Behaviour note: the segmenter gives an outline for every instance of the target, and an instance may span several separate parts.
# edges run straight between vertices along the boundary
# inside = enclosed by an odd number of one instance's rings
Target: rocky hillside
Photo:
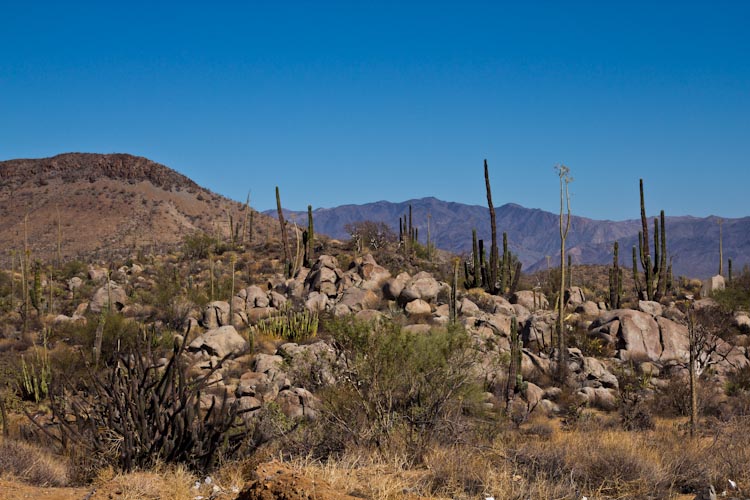
[[[398,232],[398,220],[412,207],[414,224],[419,228],[420,241],[426,241],[428,214],[432,239],[439,248],[459,253],[471,251],[471,230],[476,227],[480,239],[490,240],[489,214],[486,206],[441,201],[435,198],[421,198],[398,203],[383,201],[359,205],[345,205],[333,208],[323,208],[313,211],[317,231],[339,239],[347,237],[345,226],[350,223],[366,220],[385,222]],[[546,269],[548,255],[554,266],[559,250],[558,215],[538,209],[529,209],[516,204],[507,204],[496,208],[498,229],[508,233],[511,250],[519,256],[526,270]],[[668,241],[668,253],[673,256],[674,274],[703,278],[718,272],[718,251],[719,229],[716,217],[699,218],[683,216],[666,218]],[[608,264],[612,258],[612,243],[617,240],[620,244],[622,264],[628,265],[630,261],[630,248],[637,243],[640,220],[615,221],[597,220],[573,216],[567,246],[575,264]],[[750,263],[750,217],[736,219],[725,219],[723,226],[724,257],[732,259],[736,270]],[[290,212],[302,224],[306,219],[306,212]],[[634,214],[638,211],[637,198],[634,202]]]
[[[242,219],[242,205],[198,186],[195,182],[167,167],[144,158],[125,154],[103,154],[69,153],[43,159],[19,159],[0,162],[0,245],[6,249],[22,249],[25,231],[33,254],[40,259],[52,258],[57,252],[59,222],[61,249],[64,258],[117,254],[141,248],[161,247],[178,243],[188,234],[198,231],[227,236],[229,232],[229,213],[236,223]],[[266,236],[272,220],[259,214],[255,219],[257,233]],[[5,251],[2,258],[7,260],[9,254]]]

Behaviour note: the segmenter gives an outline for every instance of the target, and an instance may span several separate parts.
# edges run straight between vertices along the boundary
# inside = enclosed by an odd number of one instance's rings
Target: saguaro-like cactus
[[[662,209],[659,219],[654,219],[654,257],[652,261],[650,250],[650,242],[648,234],[648,221],[646,215],[643,188],[643,180],[640,178],[640,200],[642,231],[639,232],[639,241],[640,261],[644,276],[644,282],[641,283],[638,274],[635,246],[633,250],[634,260],[633,273],[637,292],[640,298],[644,295],[646,299],[658,301],[666,294],[668,277],[666,243],[665,217]]]
[[[609,302],[611,310],[620,308],[622,299],[623,283],[623,271],[619,266],[619,243],[615,240],[613,251],[613,264],[609,271]]]
[[[496,215],[492,199],[491,189],[487,161],[485,158],[484,163],[484,173],[486,192],[490,217],[491,231],[491,242],[489,268],[487,275],[489,281],[487,289],[491,293],[497,293],[497,277],[499,256],[498,256]]]
[[[285,262],[285,271],[288,277],[291,277],[292,267],[285,220],[284,219],[278,186],[276,186],[275,192],[276,196],[277,210],[281,233],[281,237]]]
[[[523,378],[521,373],[522,353],[523,343],[518,331],[517,319],[514,315],[511,319],[510,336],[510,358],[508,372],[508,377],[506,387],[506,405],[509,409],[516,393],[520,392],[523,388]]]

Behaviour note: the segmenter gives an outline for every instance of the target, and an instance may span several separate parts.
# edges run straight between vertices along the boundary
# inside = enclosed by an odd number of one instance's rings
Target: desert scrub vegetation
[[[396,452],[403,455],[411,464],[420,463],[432,442],[449,442],[461,439],[486,418],[480,400],[481,387],[474,379],[472,368],[476,358],[470,338],[462,328],[455,326],[430,330],[428,334],[410,333],[394,322],[363,323],[347,317],[327,320],[323,329],[332,339],[343,360],[337,367],[337,384],[321,391],[322,408],[319,426],[321,440],[311,444],[312,454],[325,454],[360,448],[387,455]]]
[[[201,399],[215,381],[212,376],[222,365],[224,358],[199,377],[190,378],[183,358],[185,342],[175,344],[172,354],[165,363],[159,360],[149,346],[136,339],[135,344],[114,350],[110,368],[96,372],[90,371],[87,378],[78,380],[76,386],[62,380],[51,388],[49,401],[52,413],[59,424],[59,432],[51,431],[39,424],[38,431],[64,449],[74,447],[79,457],[85,457],[93,471],[108,464],[124,471],[150,467],[160,462],[184,464],[196,470],[211,470],[219,454],[236,450],[244,440],[244,434],[237,429],[238,404],[223,397],[209,396],[208,405]]]

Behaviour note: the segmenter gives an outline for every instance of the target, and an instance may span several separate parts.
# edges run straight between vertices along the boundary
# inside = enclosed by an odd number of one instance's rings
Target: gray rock
[[[94,294],[89,304],[90,312],[98,313],[109,307],[110,299],[111,297],[112,304],[111,311],[121,311],[129,301],[127,294],[123,288],[113,281],[110,281],[108,285],[106,284],[98,289]]]
[[[215,356],[221,358],[231,353],[238,353],[244,351],[247,346],[247,341],[237,332],[233,326],[229,325],[213,329],[196,338],[189,346],[188,350],[192,352],[202,351],[211,356]]]
[[[528,290],[516,291],[511,297],[510,302],[513,304],[520,304],[529,310],[533,312],[539,309],[548,309],[549,303],[544,294],[538,291]]]
[[[524,346],[540,350],[546,350],[552,346],[552,340],[555,329],[556,314],[552,311],[538,311],[530,316],[528,320],[522,325],[521,332]]]
[[[617,379],[605,366],[600,360],[592,357],[583,357],[582,375],[584,379],[584,384],[591,387],[619,388],[619,384]]]
[[[215,301],[210,303],[204,308],[201,323],[204,328],[212,329],[229,324],[230,320],[229,313],[230,315],[230,305],[224,301]]]
[[[330,301],[327,295],[323,294],[319,292],[314,291],[309,294],[308,298],[305,303],[305,308],[312,312],[322,312],[327,310],[330,305]]]
[[[701,297],[710,297],[713,292],[720,290],[724,290],[726,285],[724,277],[720,275],[716,275],[710,278],[709,278],[703,282],[701,290]]]
[[[368,309],[363,310],[359,311],[355,314],[355,319],[359,321],[368,322],[377,322],[381,321],[385,319],[385,315],[381,312],[376,310]]]
[[[246,302],[246,308],[263,307],[268,307],[269,303],[266,291],[256,285],[252,285],[244,289],[244,293]]]
[[[645,313],[649,314],[653,316],[662,316],[663,312],[663,306],[659,302],[651,301],[639,300],[638,305],[639,310]]]
[[[367,309],[374,309],[379,303],[379,298],[373,291],[360,288],[356,288],[352,287],[344,290],[340,299],[339,304],[347,306],[350,310],[350,312],[355,312]]]
[[[585,294],[581,288],[577,286],[573,286],[565,291],[566,303],[569,306],[574,308],[579,305],[584,303],[586,300]]]
[[[429,315],[431,312],[431,308],[430,304],[425,301],[421,299],[417,299],[411,301],[407,303],[405,307],[405,311],[410,315]]]
[[[82,286],[83,282],[83,281],[80,277],[76,276],[74,276],[67,281],[67,286],[69,291],[73,291],[77,290]]]
[[[475,303],[468,299],[469,298],[464,297],[459,304],[459,310],[462,315],[468,316],[472,316],[481,311]]]
[[[591,301],[586,301],[576,306],[575,312],[589,316],[599,316],[600,310],[598,306],[595,302]]]

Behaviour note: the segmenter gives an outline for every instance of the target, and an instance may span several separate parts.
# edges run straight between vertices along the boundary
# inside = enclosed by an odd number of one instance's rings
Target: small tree
[[[559,223],[560,245],[560,278],[558,302],[558,319],[557,323],[558,337],[558,377],[560,382],[564,381],[567,374],[567,353],[564,326],[565,294],[565,245],[571,221],[570,196],[569,191],[569,183],[574,180],[569,174],[569,168],[562,164],[555,166],[559,179],[560,187],[560,206]]]
[[[690,395],[690,418],[689,422],[691,438],[695,435],[699,417],[698,412],[697,384],[702,373],[711,366],[723,361],[728,362],[728,358],[735,347],[721,338],[730,328],[732,316],[724,311],[719,307],[704,307],[697,310],[693,301],[687,308],[687,319],[689,350],[688,368]]]
[[[383,248],[387,245],[396,241],[396,236],[393,230],[385,223],[368,220],[345,224],[344,230],[349,234],[352,240],[356,245],[359,252],[364,246],[368,247],[374,250],[378,250]]]

